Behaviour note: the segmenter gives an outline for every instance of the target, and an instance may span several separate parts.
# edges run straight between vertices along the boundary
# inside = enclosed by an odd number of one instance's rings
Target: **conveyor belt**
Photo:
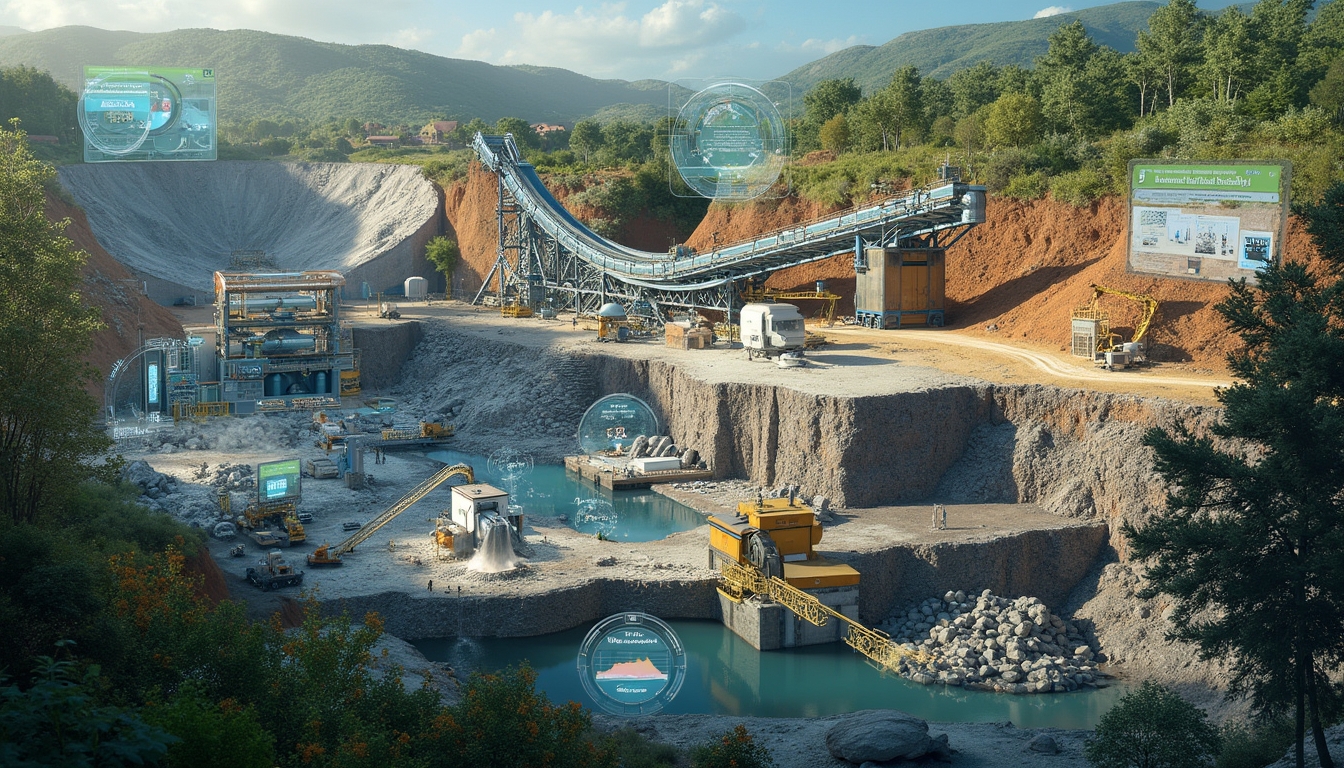
[[[501,279],[496,293],[527,297],[527,285],[542,286],[550,292],[569,293],[575,309],[585,310],[614,297],[648,304],[652,312],[633,312],[661,318],[660,305],[732,309],[736,282],[843,253],[855,252],[857,268],[864,268],[862,251],[864,247],[910,245],[948,245],[984,219],[985,189],[952,180],[909,191],[881,201],[699,253],[678,246],[665,253],[641,251],[607,240],[584,225],[550,194],[532,165],[523,161],[511,135],[489,136],[477,133],[473,145],[484,166],[497,175],[499,183],[499,246],[496,264],[477,298],[481,300],[495,275]]]

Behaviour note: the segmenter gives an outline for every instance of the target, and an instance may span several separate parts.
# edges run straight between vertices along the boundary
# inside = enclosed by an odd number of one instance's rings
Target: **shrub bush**
[[[1109,189],[1109,180],[1100,172],[1093,169],[1084,169],[1054,177],[1050,182],[1050,190],[1054,199],[1080,207],[1085,206],[1105,195]]]
[[[739,724],[732,730],[725,733],[720,737],[692,751],[692,768],[773,768],[775,763],[769,750],[757,743],[744,726]]]
[[[673,746],[652,741],[646,738],[632,728],[624,728],[612,734],[612,745],[622,768],[655,768],[674,767],[678,765],[681,753]]]
[[[1011,178],[1008,183],[1000,192],[1004,196],[1024,200],[1034,200],[1043,197],[1050,186],[1050,181],[1044,171],[1036,171],[1029,173],[1020,174]]]
[[[1222,743],[1216,763],[1217,768],[1262,768],[1279,760],[1292,745],[1294,736],[1292,723],[1280,719],[1258,723],[1252,726],[1231,722],[1224,725],[1220,732]]]
[[[1088,739],[1084,752],[1089,763],[1097,768],[1203,768],[1211,764],[1214,756],[1219,752],[1219,735],[1202,710],[1187,702],[1172,690],[1151,681],[1145,681],[1140,688],[1125,695],[1112,710],[1103,715],[1092,738]]]

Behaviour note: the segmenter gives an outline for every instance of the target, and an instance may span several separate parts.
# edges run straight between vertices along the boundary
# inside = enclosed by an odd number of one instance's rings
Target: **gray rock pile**
[[[212,488],[232,491],[249,491],[256,487],[255,469],[249,464],[235,464],[223,463],[214,469],[213,476],[208,483]]]
[[[178,492],[179,488],[178,482],[175,478],[156,471],[146,461],[138,460],[130,463],[123,468],[121,475],[122,480],[140,488],[142,495],[152,500],[157,500]]]
[[[925,721],[894,710],[865,710],[846,716],[829,729],[825,738],[827,748],[831,755],[841,760],[860,765],[888,764],[897,761],[925,759],[929,758],[950,762],[952,754],[946,733],[932,738],[928,732],[928,725]]]
[[[1099,651],[1093,631],[1051,614],[1047,606],[1035,597],[1003,598],[985,590],[975,599],[963,591],[947,592],[942,599],[931,598],[894,614],[878,626],[900,644],[924,654],[921,658],[909,658],[902,662],[901,674],[918,683],[962,686],[971,689],[1019,694],[1070,691],[1085,687],[1100,687],[1107,675],[1098,668],[1105,658]]]

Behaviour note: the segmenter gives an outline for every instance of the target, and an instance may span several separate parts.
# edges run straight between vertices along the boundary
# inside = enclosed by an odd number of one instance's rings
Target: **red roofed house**
[[[552,133],[564,132],[567,130],[563,125],[555,124],[537,123],[530,126],[538,136],[544,137]]]
[[[438,144],[446,142],[454,131],[458,128],[458,121],[432,121],[422,128],[419,133],[420,138],[426,143],[431,144]]]

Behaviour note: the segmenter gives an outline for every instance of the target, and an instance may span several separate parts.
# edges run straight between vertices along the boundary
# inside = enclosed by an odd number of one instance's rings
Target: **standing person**
[[[428,586],[427,587],[428,591],[433,591],[433,581],[431,578],[428,582]]]
[[[940,529],[945,530],[947,529],[947,511],[945,505],[938,505],[940,512]]]

